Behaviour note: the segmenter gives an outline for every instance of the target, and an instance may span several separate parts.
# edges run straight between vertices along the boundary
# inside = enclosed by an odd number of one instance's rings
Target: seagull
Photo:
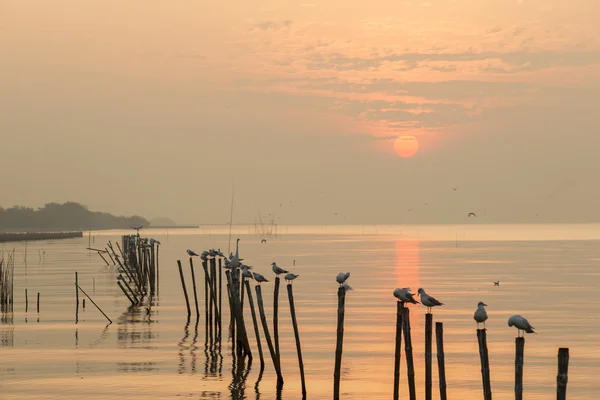
[[[521,331],[523,331],[527,333],[537,333],[533,331],[534,327],[532,327],[528,320],[523,317],[519,315],[514,315],[509,318],[508,322],[508,326],[510,327],[515,326],[518,330],[518,337],[520,337]]]
[[[345,273],[341,272],[336,276],[336,281],[342,286],[349,277],[350,276],[350,272]]]
[[[478,217],[477,216],[475,213],[471,212],[468,214],[469,219],[472,215],[474,217]]]
[[[264,276],[256,272],[253,272],[254,278],[256,281],[256,282],[260,284],[260,283],[265,282],[270,282]]]
[[[249,271],[248,266],[243,265],[241,268],[242,272],[242,277],[245,278],[254,279],[252,272]]]
[[[272,269],[275,274],[278,275],[282,274],[283,273],[288,273],[289,271],[283,269],[278,266],[277,265],[274,261],[271,265],[272,265]]]
[[[344,282],[341,286],[343,287],[345,292],[348,292],[349,290],[353,290],[353,289],[348,283]]]
[[[418,295],[420,295],[421,303],[425,306],[427,307],[427,312],[431,314],[431,308],[435,306],[440,306],[444,304],[440,302],[436,299],[434,297],[430,296],[425,292],[423,288],[419,288],[418,291]]]
[[[412,293],[410,293],[410,288],[396,288],[393,292],[394,297],[396,297],[400,302],[405,303],[419,304],[419,302],[415,300]]]
[[[493,281],[494,286],[499,286],[500,285],[500,281]]]
[[[202,252],[200,257],[201,257],[202,260],[207,260],[209,255],[209,252],[205,250],[205,251]]]
[[[214,257],[216,257],[218,254],[216,250],[214,249],[210,249],[208,252],[209,256]]]
[[[478,330],[480,325],[478,324],[483,323],[485,330],[485,322],[488,318],[487,313],[484,307],[488,305],[480,301],[478,305],[477,309],[474,314],[474,319],[477,323]]]
[[[191,257],[195,256],[199,256],[198,254],[193,251],[189,249],[186,250],[188,255]]]
[[[267,243],[266,239],[262,239],[261,241],[261,245],[263,243]]]
[[[300,276],[299,275],[292,273],[287,273],[284,278],[285,278],[286,282],[287,281],[291,284],[294,279],[295,279]]]

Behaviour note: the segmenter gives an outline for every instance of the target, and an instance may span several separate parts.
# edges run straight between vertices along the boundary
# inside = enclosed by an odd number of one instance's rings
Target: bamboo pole
[[[260,334],[257,322],[252,293],[250,289],[250,285],[248,279],[244,283],[246,288],[246,292],[248,297],[248,301],[251,312],[256,340],[257,342],[257,347],[259,352],[259,356],[261,365],[261,371],[263,370],[265,365],[263,353],[260,338]]]
[[[26,287],[25,292],[25,311],[27,314],[28,310],[28,290]]]
[[[219,334],[218,333],[219,340],[222,336],[221,332],[222,326],[222,290],[223,292],[222,283],[222,258],[219,258],[218,267],[218,300],[219,318],[218,322]]]
[[[280,355],[279,340],[278,317],[278,298],[279,292],[280,280],[279,276],[276,276],[274,286],[273,314],[273,321],[274,341],[275,351],[280,364]]]
[[[40,311],[40,294],[41,293],[37,292],[37,311],[38,315]]]
[[[425,328],[425,396],[426,400],[432,400],[432,339],[433,317],[432,313],[427,313],[425,323],[426,321]]]
[[[119,275],[121,278],[122,279],[118,282],[122,282],[124,284],[131,294],[132,297],[135,302],[135,304],[138,304],[139,302],[135,294],[135,293],[129,285],[122,276],[123,275]]]
[[[218,320],[220,312],[217,308],[217,301],[215,291],[215,289],[212,284],[212,282],[209,278],[208,282],[209,288],[210,300],[213,305],[215,317]],[[202,263],[205,273],[205,275],[208,276],[208,273],[206,263]]]
[[[189,300],[185,283],[184,277],[180,260],[177,260],[180,276],[182,286],[185,298],[187,309],[187,315],[189,321],[191,314]]]
[[[394,390],[393,399],[398,400],[399,398],[400,370],[401,360],[401,349],[402,327],[402,309],[404,306],[403,302],[397,301],[396,324],[395,349],[394,372]]]
[[[102,310],[85,291],[78,286],[79,289],[92,303],[104,316],[109,322],[110,323],[112,324],[112,321]]]
[[[438,363],[439,386],[440,394],[440,400],[447,400],[446,385],[445,363],[445,359],[443,341],[443,322],[436,322],[436,347]]]
[[[559,348],[558,353],[558,364],[557,387],[557,400],[566,400],[566,396],[568,379],[569,353],[569,348]]]
[[[486,329],[477,329],[477,336],[478,340],[480,357],[482,378],[482,384],[483,388],[484,400],[491,400],[492,398],[490,377],[489,362],[486,334]]]
[[[523,375],[524,353],[524,349],[525,341],[523,337],[517,337],[515,341],[516,348],[515,365],[515,400],[522,400],[523,386]]]
[[[341,368],[341,364],[343,344],[344,325],[345,307],[345,295],[346,291],[344,287],[340,286],[338,289],[338,300],[337,323],[337,330],[336,351],[335,356],[334,379],[334,400],[339,400],[340,380],[341,376],[340,372]]]
[[[117,283],[118,285],[129,300],[133,307],[136,303],[134,301],[127,292],[123,286],[121,282],[122,281],[117,281]]]
[[[77,324],[78,321],[79,303],[78,278],[78,273],[76,270],[75,274],[76,300],[76,313],[75,318]]]
[[[269,331],[267,322],[264,310],[261,288],[260,284],[255,286],[259,311],[264,333],[277,376],[277,385],[282,386],[284,382],[279,365],[277,356],[275,352]]]
[[[415,376],[414,369],[414,365],[412,349],[411,331],[410,322],[410,312],[408,307],[403,307],[403,333],[405,341],[405,351],[407,363],[407,373],[409,389],[409,394],[410,400],[416,400]]]
[[[306,400],[306,388],[304,370],[299,332],[296,316],[293,294],[292,284],[288,284],[287,287],[292,323],[294,331],[297,352],[299,368],[300,372],[302,389],[302,398]],[[280,363],[280,357],[279,360]]]
[[[196,316],[198,320],[200,315],[199,310],[197,294],[196,283],[194,270],[194,266],[192,257],[189,257],[189,259],[193,288],[194,298],[196,310]]]

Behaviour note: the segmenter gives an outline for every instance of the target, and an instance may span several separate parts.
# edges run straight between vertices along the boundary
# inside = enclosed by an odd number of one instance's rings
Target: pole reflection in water
[[[189,336],[189,327],[190,321],[188,318],[184,327],[184,335],[180,342],[178,344],[180,361],[178,367],[178,373],[181,374],[185,373],[186,368],[185,367],[185,361],[184,350],[186,349],[185,342]]]
[[[251,358],[241,357],[237,357],[233,356],[235,357],[232,367],[232,381],[229,387],[230,392],[232,400],[245,399],[245,384],[248,376],[251,370],[252,360]],[[245,363],[245,359],[249,359],[247,365]]]
[[[199,320],[197,317],[194,327],[194,336],[192,340],[192,343],[190,347],[191,361],[191,373],[194,374],[196,373],[196,362],[197,360],[196,351],[198,348],[197,344],[196,346],[198,335],[198,330]]]

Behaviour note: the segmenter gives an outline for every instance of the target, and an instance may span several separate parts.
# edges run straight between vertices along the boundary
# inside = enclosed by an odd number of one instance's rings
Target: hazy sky
[[[367,223],[462,222],[470,210],[478,214],[478,222],[517,221],[600,221],[600,154],[600,33],[598,0],[430,0],[426,1],[372,0],[363,3],[344,0],[253,0],[233,2],[218,0],[0,0],[0,206],[19,204],[36,207],[52,201],[80,201],[95,210],[152,217],[168,216],[180,223],[223,223],[228,221],[233,179],[236,193],[234,222],[253,221],[257,214],[276,213],[278,223]],[[412,158],[400,158],[392,146],[398,135],[414,135],[421,147]]]

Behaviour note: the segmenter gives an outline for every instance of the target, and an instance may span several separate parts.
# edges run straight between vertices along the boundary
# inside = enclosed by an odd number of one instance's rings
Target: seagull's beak
[[[482,304],[487,307],[489,305],[486,304]]]

